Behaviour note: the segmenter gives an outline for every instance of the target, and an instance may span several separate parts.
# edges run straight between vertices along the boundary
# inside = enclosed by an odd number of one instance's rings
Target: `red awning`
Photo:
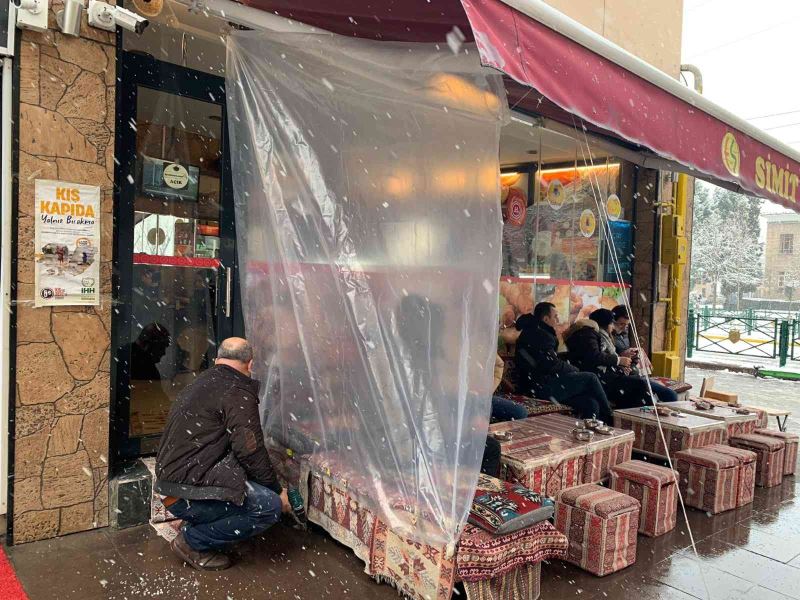
[[[348,36],[392,41],[445,43],[445,36],[457,25],[465,35],[469,36],[469,23],[459,0],[242,0],[243,4],[335,33]]]
[[[397,41],[444,43],[446,35],[457,25],[469,41],[476,41],[484,64],[498,69],[521,84],[536,89],[536,95],[519,94],[519,85],[509,81],[509,98],[521,109],[541,113],[544,106],[549,117],[570,125],[576,116],[585,121],[587,128],[639,146],[716,183],[762,197],[799,211],[800,154],[593,33],[538,0],[336,0],[304,0],[242,0],[246,5],[343,35]]]
[[[750,192],[798,211],[798,189],[800,182],[800,161],[775,148],[783,145],[775,140],[769,144],[730,124],[733,119],[724,120],[699,107],[701,96],[692,103],[632,72],[498,0],[462,0],[484,64],[497,68],[519,82],[532,87],[563,109],[626,140],[645,146],[660,156],[671,159],[712,178],[733,183]],[[736,118],[737,125],[751,128]]]

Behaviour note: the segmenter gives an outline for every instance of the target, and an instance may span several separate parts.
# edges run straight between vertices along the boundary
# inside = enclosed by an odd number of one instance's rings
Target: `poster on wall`
[[[74,305],[87,306],[99,305],[100,257],[100,204],[101,196],[99,187],[49,180],[35,180],[35,307]]]
[[[633,227],[631,221],[618,221],[609,223],[609,227],[611,238],[620,270],[624,281],[629,283],[632,277],[633,238]],[[607,247],[606,254],[604,280],[608,282],[616,282],[618,279],[616,269],[611,256],[612,252],[612,247]]]

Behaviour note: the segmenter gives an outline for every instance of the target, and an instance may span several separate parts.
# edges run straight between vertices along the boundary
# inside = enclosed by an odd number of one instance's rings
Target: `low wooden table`
[[[745,433],[752,433],[758,426],[759,419],[757,414],[752,411],[748,414],[741,414],[737,412],[737,409],[729,406],[720,406],[712,404],[713,408],[709,410],[704,410],[697,408],[696,402],[690,401],[680,401],[661,405],[679,412],[699,416],[718,421],[723,421],[726,426],[728,438],[737,435]]]
[[[792,415],[791,411],[788,411],[779,409],[765,408],[761,407],[761,410],[764,410],[769,417],[775,417],[780,431],[785,432],[788,419],[788,417]]]
[[[632,431],[635,436],[633,449],[643,454],[665,459],[680,450],[703,447],[713,444],[725,443],[726,427],[724,422],[690,414],[680,413],[676,416],[657,417],[651,406],[647,409],[633,408],[614,411],[614,423],[616,427]],[[666,446],[658,428],[659,422],[663,430]],[[672,402],[661,406],[670,406]]]
[[[501,478],[510,481],[516,481],[535,491],[552,496],[559,490],[587,483],[598,483],[609,477],[609,468],[630,459],[634,441],[633,432],[613,428],[610,435],[595,435],[592,441],[577,441],[570,432],[576,427],[576,419],[561,415],[549,414],[516,421],[494,424],[489,427],[490,435],[500,432],[511,432],[512,440],[501,442]]]

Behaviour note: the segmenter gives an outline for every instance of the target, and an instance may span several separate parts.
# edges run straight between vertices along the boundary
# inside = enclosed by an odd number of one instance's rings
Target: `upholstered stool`
[[[629,495],[641,503],[638,532],[649,537],[657,537],[670,531],[676,526],[677,504],[677,473],[671,469],[650,463],[636,460],[630,460],[610,468],[611,478],[610,487],[614,490]]]
[[[756,464],[756,485],[762,487],[773,487],[781,484],[783,475],[785,454],[785,444],[783,440],[770,436],[755,434],[744,434],[729,438],[729,446],[741,448],[755,452],[758,456]]]
[[[685,505],[715,514],[736,508],[736,490],[739,467],[739,459],[704,447],[675,452],[675,466],[679,473],[679,486]]]
[[[757,456],[754,452],[744,449],[720,444],[706,447],[708,449],[731,456],[737,459],[739,463],[736,481],[736,491],[735,495],[737,507],[741,507],[751,503],[754,498],[754,494],[756,475],[756,466]]]
[[[566,535],[569,541],[566,560],[598,576],[603,576],[620,570],[634,563],[636,559],[637,535],[640,507],[639,501],[622,493],[593,484],[586,484],[556,492],[555,527]]]
[[[765,428],[755,430],[754,434],[772,437],[783,440],[785,444],[785,451],[783,471],[783,475],[794,475],[798,457],[798,444],[800,437],[796,434]]]

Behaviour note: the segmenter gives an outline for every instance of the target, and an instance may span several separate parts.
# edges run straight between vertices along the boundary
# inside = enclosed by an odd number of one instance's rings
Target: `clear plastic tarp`
[[[363,489],[373,509],[391,528],[426,542],[454,543],[466,520],[485,445],[497,339],[498,287],[501,263],[501,219],[499,203],[499,134],[508,114],[501,76],[479,66],[475,51],[455,55],[446,47],[352,40],[328,34],[272,34],[237,31],[228,41],[227,84],[239,258],[246,332],[258,352],[257,377],[262,380],[267,435],[298,453],[332,464]]]

